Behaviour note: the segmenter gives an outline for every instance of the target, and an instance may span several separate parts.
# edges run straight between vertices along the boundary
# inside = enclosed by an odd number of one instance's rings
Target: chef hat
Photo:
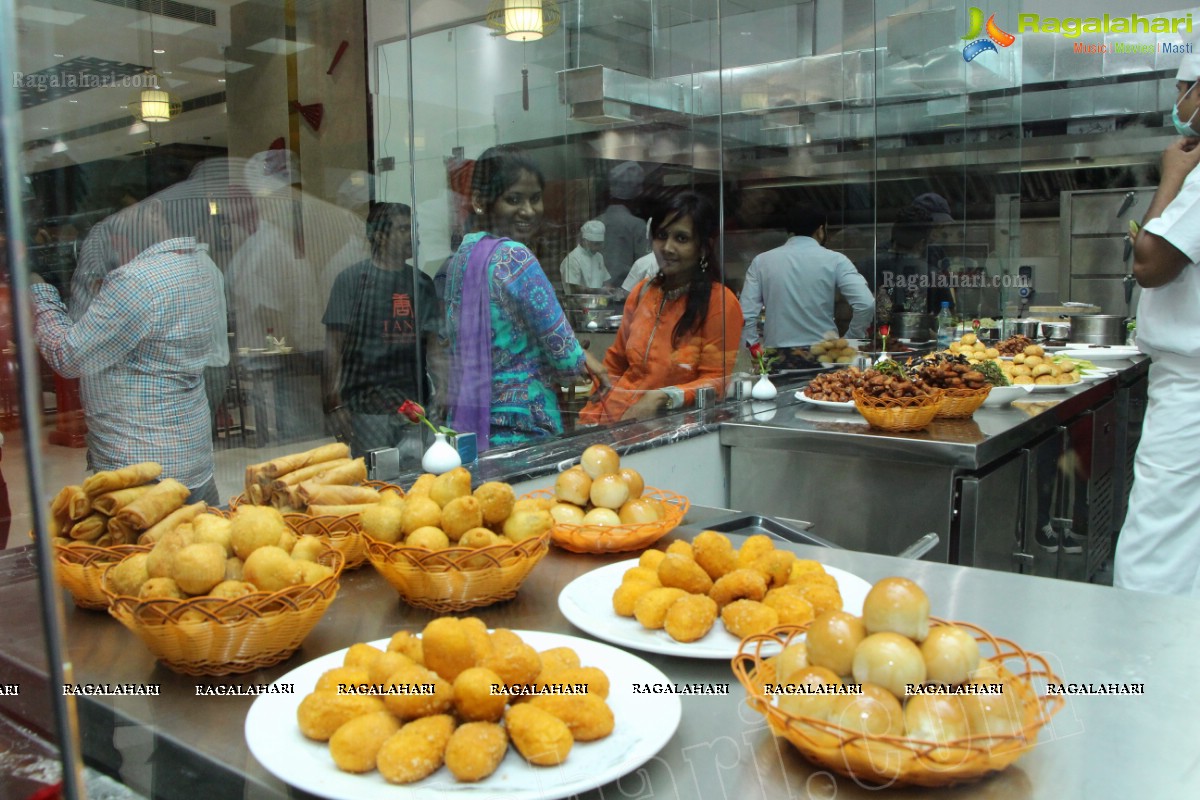
[[[605,227],[603,223],[598,220],[592,220],[584,223],[581,227],[581,235],[583,239],[593,242],[603,242],[605,238]]]
[[[1176,76],[1176,81],[1184,81],[1193,82],[1200,79],[1200,51],[1200,36],[1195,32],[1182,34],[1183,45],[1191,44],[1191,52],[1185,53],[1181,60],[1179,69]],[[1200,6],[1193,11],[1200,12]]]
[[[644,176],[644,171],[640,165],[632,161],[626,161],[612,169],[609,174],[609,189],[612,197],[625,200],[636,198],[641,193]]]
[[[954,221],[950,213],[950,207],[948,201],[943,197],[935,193],[926,193],[915,198],[913,204],[926,210],[932,215],[932,221],[936,223],[948,223]]]

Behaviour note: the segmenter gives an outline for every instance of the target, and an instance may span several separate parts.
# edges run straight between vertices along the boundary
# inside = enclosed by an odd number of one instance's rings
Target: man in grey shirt
[[[766,347],[783,348],[807,346],[822,341],[827,333],[837,330],[834,316],[835,292],[840,291],[853,309],[853,315],[846,337],[863,338],[873,313],[873,296],[865,280],[848,258],[823,246],[826,236],[827,218],[823,211],[808,207],[798,207],[791,214],[789,229],[793,236],[784,245],[756,256],[750,264],[740,298],[745,322],[743,338],[748,345],[759,341],[757,326],[760,313],[765,305],[766,317],[763,339]]]

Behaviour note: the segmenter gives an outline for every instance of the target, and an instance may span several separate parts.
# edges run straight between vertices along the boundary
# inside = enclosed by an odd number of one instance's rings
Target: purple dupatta
[[[467,260],[463,278],[459,328],[456,343],[455,363],[451,371],[449,393],[452,404],[451,426],[455,431],[476,433],[478,451],[489,448],[492,380],[492,335],[488,266],[493,253],[507,239],[485,236],[475,244]]]

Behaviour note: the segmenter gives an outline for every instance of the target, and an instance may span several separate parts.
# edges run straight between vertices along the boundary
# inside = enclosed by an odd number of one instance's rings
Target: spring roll
[[[315,477],[323,473],[352,463],[350,458],[341,458],[312,465],[286,474],[275,480],[270,482],[275,491],[280,491],[280,486],[297,486],[302,482]]]
[[[379,493],[374,489],[370,487],[334,484],[323,484],[310,480],[299,484],[298,493],[304,505],[346,505],[369,504],[379,502],[380,498]]]
[[[109,528],[105,535],[109,540],[111,546],[120,545],[129,545],[134,544],[136,540],[136,536],[134,532],[128,532],[122,529],[117,529]]]
[[[143,531],[147,530],[184,504],[190,494],[190,490],[177,480],[168,478],[157,484],[148,492],[132,502],[116,514],[113,519],[118,520],[129,530]]]
[[[265,463],[262,467],[261,474],[269,478],[277,478],[287,473],[315,464],[348,457],[351,453],[348,445],[341,443],[333,443],[315,448],[304,452],[281,457]]]
[[[161,475],[162,469],[161,465],[155,462],[142,462],[115,470],[98,472],[84,480],[83,489],[89,497],[95,497],[101,494],[117,490],[141,485],[153,482]]]
[[[115,515],[118,511],[150,490],[154,486],[151,484],[116,490],[99,495],[93,499],[92,506],[94,510],[110,516]]]
[[[299,488],[295,486],[290,486],[282,491],[276,491],[271,494],[270,504],[278,509],[282,510],[286,508],[292,509],[299,508],[303,508],[305,504],[299,494]]]
[[[190,522],[208,508],[204,501],[190,505],[185,505],[173,511],[145,531],[144,535],[155,541],[168,531],[173,530],[180,525],[186,522]]]
[[[70,529],[68,533],[71,539],[86,541],[93,541],[99,538],[107,532],[108,516],[98,513],[94,513],[75,523]]]
[[[367,480],[367,471],[365,465],[365,459],[361,457],[353,460],[349,463],[323,472],[309,480],[309,484],[323,484],[328,485],[333,484],[350,485],[362,483]]]
[[[72,520],[70,512],[73,499],[83,493],[82,487],[76,486],[66,486],[52,499],[49,509],[51,514],[59,523],[62,528],[70,527]]]
[[[324,516],[328,515],[337,516],[356,516],[364,510],[376,504],[366,503],[368,504],[309,505],[307,509],[308,514],[314,516]]]

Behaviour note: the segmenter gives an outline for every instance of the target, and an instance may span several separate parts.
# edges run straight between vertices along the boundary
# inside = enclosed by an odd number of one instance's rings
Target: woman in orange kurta
[[[660,275],[637,284],[625,303],[623,317],[614,343],[607,352],[603,362],[612,382],[612,390],[594,398],[580,413],[580,422],[598,423],[647,418],[663,410],[695,405],[696,389],[713,386],[720,398],[737,356],[742,322],[740,306],[734,294],[720,283],[720,269],[716,259],[718,217],[712,204],[700,195],[688,191],[669,201],[651,223],[653,246],[660,268]]]

